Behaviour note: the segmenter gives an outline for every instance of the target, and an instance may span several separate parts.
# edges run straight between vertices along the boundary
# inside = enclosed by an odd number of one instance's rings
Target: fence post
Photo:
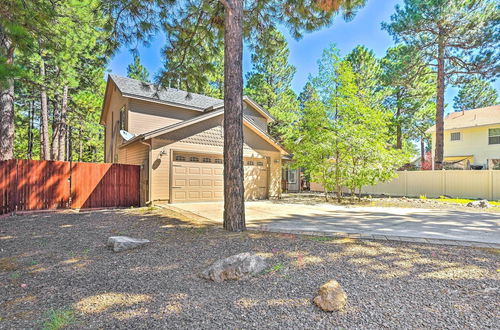
[[[407,170],[405,170],[404,173],[405,175],[405,177],[404,184],[405,182],[404,189],[405,187],[404,191],[405,195],[403,196],[407,197],[408,195],[408,177]]]
[[[441,181],[442,187],[441,191],[443,196],[446,195],[446,175],[444,167],[440,172],[442,176]]]
[[[488,170],[489,174],[487,175],[489,176],[488,181],[488,198],[489,200],[493,200],[493,170]]]
[[[14,210],[13,214],[15,215],[16,214],[18,209],[19,191],[19,166],[17,158],[15,161],[16,178],[15,178],[16,180],[14,188],[15,189],[14,194]]]

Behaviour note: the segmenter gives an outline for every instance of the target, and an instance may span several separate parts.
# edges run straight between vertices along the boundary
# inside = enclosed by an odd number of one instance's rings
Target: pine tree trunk
[[[443,162],[444,146],[444,104],[445,82],[445,50],[443,45],[439,42],[438,49],[438,61],[437,84],[437,91],[436,114],[436,134],[435,145],[434,168],[437,170],[442,169]]]
[[[14,79],[7,79],[6,87],[1,86],[0,93],[0,160],[5,160],[12,159],[14,155],[13,151],[15,127],[14,122]],[[2,49],[0,55],[5,56],[7,65],[12,65],[14,62],[14,47],[9,39],[4,35],[0,35],[0,39],[4,39],[1,45]]]
[[[78,161],[81,162],[83,157],[83,145],[82,134],[82,130],[80,127],[79,132],[79,154]]]
[[[48,105],[47,94],[45,85],[45,64],[42,58],[40,66],[40,74],[42,82],[41,93],[41,112],[40,129],[41,127],[40,136],[41,148],[40,152],[41,156],[41,160],[50,160],[49,145],[48,119]]]
[[[242,56],[243,50],[243,0],[222,0],[225,6],[224,65],[224,155],[224,228],[230,231],[242,231],[246,229],[245,221],[244,192],[243,149],[243,106],[242,102],[243,96]]]
[[[396,130],[397,138],[396,145],[396,149],[402,149],[402,128],[400,118],[401,114],[401,110],[398,104],[397,108],[396,115],[397,124],[396,122]]]
[[[66,119],[68,100],[68,87],[69,86],[65,85],[63,91],[61,110],[60,117],[59,135],[58,144],[58,152],[57,159],[61,161],[65,160],[66,147],[65,149],[66,143],[66,133],[67,135],[66,126]]]
[[[60,109],[59,105],[55,99],[53,103],[53,107],[52,130],[52,137],[50,146],[51,158],[53,160],[58,160],[59,148],[60,123]]]
[[[33,137],[33,125],[34,105],[32,100],[28,103],[30,104],[29,108],[28,117],[28,131],[27,152],[27,157],[28,159],[32,159]]]
[[[423,136],[421,136],[420,141],[420,145],[421,161],[421,169],[425,161],[425,141]]]

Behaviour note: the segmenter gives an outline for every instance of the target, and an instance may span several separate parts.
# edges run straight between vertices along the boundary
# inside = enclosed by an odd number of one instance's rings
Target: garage
[[[172,168],[171,189],[172,203],[186,202],[196,202],[219,201],[223,200],[223,160],[222,155],[199,154],[178,152],[173,154]],[[265,199],[268,195],[268,163],[266,158],[256,158],[244,157],[245,184],[245,199]]]

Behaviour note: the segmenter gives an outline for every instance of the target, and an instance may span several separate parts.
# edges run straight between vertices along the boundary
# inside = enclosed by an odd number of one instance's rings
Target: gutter
[[[152,205],[152,145],[141,140],[137,141],[144,145],[148,146],[148,197],[146,203],[146,205]]]

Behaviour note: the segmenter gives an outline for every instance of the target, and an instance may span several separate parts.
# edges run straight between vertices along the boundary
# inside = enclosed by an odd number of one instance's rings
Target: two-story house
[[[166,88],[132,79],[109,74],[101,116],[101,124],[105,126],[105,162],[142,165],[142,188],[141,199],[143,203],[162,201],[174,202],[215,201],[223,199],[223,119],[224,113],[223,100],[171,88]],[[281,158],[288,153],[268,134],[267,125],[275,120],[268,112],[249,98],[244,96],[244,149],[245,199],[263,199],[279,197],[281,193]]]
[[[444,158],[445,166],[449,168],[462,168],[466,169],[473,168],[491,169],[500,167],[500,105],[497,105],[488,107],[451,113],[444,118]],[[435,153],[435,125],[427,131],[432,134],[433,156]]]

